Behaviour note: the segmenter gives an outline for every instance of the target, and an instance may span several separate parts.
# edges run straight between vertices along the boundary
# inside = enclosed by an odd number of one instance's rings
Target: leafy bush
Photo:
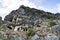
[[[30,36],[32,34],[33,30],[32,28],[28,28],[27,31],[27,35]]]
[[[56,25],[56,23],[52,21],[49,21],[48,24],[50,27]]]

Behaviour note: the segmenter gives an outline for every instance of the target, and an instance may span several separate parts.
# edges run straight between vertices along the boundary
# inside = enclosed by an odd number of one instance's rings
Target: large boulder
[[[51,30],[56,31],[60,33],[60,25],[54,25],[56,26],[52,26]]]
[[[31,40],[39,40],[39,36],[36,34],[33,36],[32,36]]]
[[[59,40],[59,37],[55,36],[57,35],[51,34],[47,34],[49,35],[45,36],[45,40]]]

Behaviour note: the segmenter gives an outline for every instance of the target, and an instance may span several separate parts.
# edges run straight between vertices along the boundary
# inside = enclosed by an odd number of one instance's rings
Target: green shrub
[[[49,21],[48,24],[50,27],[56,25],[56,23],[52,21]]]
[[[28,28],[27,31],[27,35],[30,36],[32,34],[33,30],[32,28]]]

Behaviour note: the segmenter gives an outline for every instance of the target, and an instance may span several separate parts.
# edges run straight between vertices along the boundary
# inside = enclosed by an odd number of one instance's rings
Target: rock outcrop
[[[42,10],[38,10],[34,8],[29,8],[29,7],[26,7],[22,5],[22,6],[19,7],[17,10],[14,10],[4,18],[4,22],[0,16],[0,25],[1,25],[0,30],[1,31],[0,34],[1,36],[0,36],[1,38],[0,38],[1,40],[60,40],[59,38],[60,38],[60,14],[58,13],[57,14],[54,14],[49,12],[46,12]],[[50,25],[48,25],[49,23],[48,22],[50,22],[51,25],[51,22],[57,23],[56,24],[53,24],[54,26],[52,26],[50,27]],[[2,39],[2,35],[4,39]],[[51,22],[50,21],[51,21]]]

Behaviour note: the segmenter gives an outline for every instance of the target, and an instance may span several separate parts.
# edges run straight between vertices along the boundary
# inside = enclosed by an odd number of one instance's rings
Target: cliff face
[[[52,20],[56,19],[60,19],[59,15],[60,16],[59,12],[58,14],[54,14],[49,12],[46,12],[42,10],[38,10],[33,8],[26,7],[22,5],[21,7],[16,10],[14,10],[9,14],[6,16],[4,20],[11,22],[15,21],[15,22],[19,23],[17,22],[20,22],[20,24],[25,24],[23,23],[28,24],[33,24],[38,22],[40,20],[38,19],[42,19],[45,20],[43,19],[47,20],[47,19],[51,20],[52,18]],[[18,21],[18,20],[19,20],[20,21]]]
[[[7,38],[4,39],[8,40],[10,39],[13,40],[52,40],[57,39],[55,40],[60,40],[59,37],[60,39],[60,33],[59,35],[60,31],[60,14],[59,13],[55,14],[48,12],[46,12],[42,10],[38,10],[34,8],[32,8],[26,7],[22,5],[23,6],[21,6],[16,10],[14,10],[9,14],[5,17],[2,25],[0,29],[1,29],[1,33],[0,31],[1,34],[0,35]],[[8,38],[9,37],[9,39],[5,39]],[[2,19],[1,17],[0,20]],[[10,37],[11,35],[11,39]],[[52,26],[53,26],[53,27],[52,28]],[[57,29],[58,29],[58,30],[57,31]],[[6,36],[3,36],[4,35]]]
[[[25,16],[28,21],[28,19],[31,20],[36,20],[40,18],[52,19],[58,17],[56,16],[60,16],[60,14],[59,13],[55,14],[48,12],[42,11],[44,10],[39,10],[32,8],[26,7],[22,5],[21,7],[16,10],[13,10],[10,14],[5,17],[5,20],[9,21],[13,21],[12,20],[15,15],[18,17],[21,17],[25,18]]]

